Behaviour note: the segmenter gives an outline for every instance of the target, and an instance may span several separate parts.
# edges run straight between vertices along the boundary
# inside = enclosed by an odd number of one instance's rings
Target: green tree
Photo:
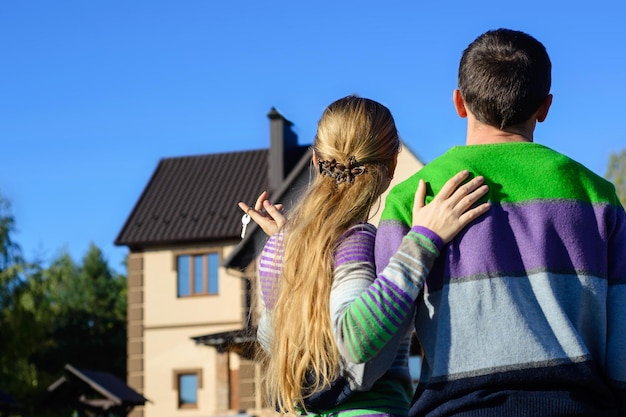
[[[80,266],[76,264],[66,252],[62,254],[44,271],[51,315],[55,320],[51,324],[48,342],[39,354],[37,360],[38,368],[50,372],[60,372],[67,362],[76,367],[111,372],[123,380],[126,376],[126,281],[125,277],[114,272],[108,265],[100,249],[92,243]]]
[[[626,207],[626,148],[619,153],[612,153],[609,158],[609,163],[605,177],[615,185],[617,194],[622,204]]]
[[[126,277],[112,270],[98,247],[91,244],[80,265],[75,263],[68,253],[64,252],[51,262],[49,268],[42,268],[42,261],[28,262],[23,258],[19,245],[14,241],[15,219],[11,212],[9,201],[0,194],[0,388],[13,396],[25,406],[21,412],[21,416],[53,417],[68,415],[68,410],[37,409],[37,401],[51,383],[62,376],[65,363],[70,363],[76,367],[110,372],[124,380],[126,372]]]
[[[84,367],[105,370],[112,373],[125,380],[126,374],[126,276],[117,274],[110,268],[101,250],[92,243],[88,251],[82,260],[82,265],[79,271],[79,281],[81,294],[86,294],[87,302],[86,308],[87,326],[86,340],[84,340],[83,347],[88,346],[92,352],[85,355]]]
[[[0,194],[0,387],[21,401],[31,397],[39,387],[36,367],[30,362],[30,356],[36,352],[45,334],[45,330],[40,320],[39,307],[44,297],[37,284],[41,278],[39,265],[25,263],[19,245],[13,241],[12,235],[15,231],[15,220],[11,212],[9,201]]]
[[[12,235],[15,231],[15,220],[11,212],[10,202],[0,194],[0,271],[4,271],[21,260],[20,246],[12,240]]]

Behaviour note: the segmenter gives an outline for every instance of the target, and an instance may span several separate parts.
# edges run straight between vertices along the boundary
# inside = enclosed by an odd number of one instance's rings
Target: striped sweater
[[[450,177],[462,169],[484,176],[490,188],[491,210],[451,241],[435,263],[417,303],[415,329],[425,354],[420,381],[410,412],[410,416],[626,416],[626,236],[625,213],[616,196],[613,186],[576,162],[544,146],[533,143],[507,143],[455,147],[391,190],[387,199],[376,239],[377,268],[384,268],[409,229],[414,193],[421,177],[429,184],[429,200]]]
[[[341,239],[335,250],[334,274],[330,297],[330,311],[334,334],[342,359],[341,376],[331,389],[313,396],[307,403],[307,409],[316,413],[349,416],[397,415],[406,416],[413,392],[408,367],[408,350],[414,312],[414,302],[422,288],[424,279],[443,245],[439,238],[427,229],[415,228],[408,233],[389,267],[376,278],[374,259],[375,226],[365,223],[353,226]],[[259,270],[262,297],[264,308],[258,331],[258,338],[262,347],[270,353],[272,334],[271,311],[276,304],[277,285],[279,281],[282,251],[282,234],[277,234],[268,240],[260,257]]]

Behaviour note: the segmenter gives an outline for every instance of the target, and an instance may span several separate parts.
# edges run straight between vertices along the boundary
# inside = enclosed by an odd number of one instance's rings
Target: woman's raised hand
[[[413,211],[413,225],[426,227],[439,235],[445,243],[449,242],[466,226],[471,222],[488,211],[491,203],[485,202],[475,207],[471,207],[489,191],[482,176],[477,176],[465,184],[459,186],[469,175],[469,171],[465,170],[458,173],[446,182],[440,191],[429,204],[425,205],[426,185],[424,181],[420,180],[415,196]]]
[[[282,214],[283,204],[277,204],[273,205],[267,198],[269,194],[265,191],[260,194],[255,203],[254,208],[249,206],[244,202],[239,202],[238,206],[256,222],[267,235],[271,236],[279,231],[283,227],[286,222],[286,217]]]

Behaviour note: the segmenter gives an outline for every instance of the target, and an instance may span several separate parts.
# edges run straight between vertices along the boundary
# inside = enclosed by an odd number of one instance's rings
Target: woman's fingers
[[[456,205],[456,209],[459,214],[459,223],[464,226],[468,224],[485,212],[490,208],[489,202],[485,202],[475,207],[472,207],[475,203],[488,193],[489,189],[487,185],[483,185],[477,186],[483,182],[481,181],[471,185],[464,190],[467,195],[463,196]]]
[[[426,189],[426,185],[423,179],[420,179],[419,181],[417,190],[414,197],[413,214],[413,219],[416,219],[419,211],[423,209],[425,205]]]
[[[267,220],[265,216],[263,216],[263,214],[249,206],[244,202],[239,202],[238,205],[242,211],[249,215],[254,222],[258,224],[265,230],[264,224]]]
[[[414,200],[414,207],[420,208],[425,206],[426,188],[426,187],[425,183],[423,179],[420,179]]]
[[[448,180],[429,204],[424,205],[426,183],[420,182],[416,191],[413,212],[413,224],[426,227],[435,232],[447,243],[466,226],[471,222],[489,210],[491,204],[483,203],[473,207],[478,201],[488,193],[488,187],[484,182],[484,177],[478,176],[463,184],[469,175],[469,171],[465,170],[458,173]]]
[[[267,200],[263,201],[263,205],[268,215],[275,221],[279,230],[286,222],[285,216],[282,213],[277,207],[273,205]]]
[[[260,226],[265,233],[271,236],[280,230],[286,222],[286,217],[282,214],[283,204],[278,204],[274,205],[269,202],[268,198],[268,193],[265,191],[260,194],[255,203],[254,207],[249,206],[244,202],[239,202],[238,205],[240,209],[250,216],[252,220]]]
[[[463,210],[465,210],[487,193],[488,187],[484,183],[484,177],[479,176],[466,183],[461,186],[454,192],[450,198],[450,202]]]
[[[439,193],[435,197],[435,199],[442,199],[444,200],[450,197],[464,180],[469,176],[469,171],[463,170],[456,174],[447,181],[441,189]]]
[[[473,221],[489,210],[491,206],[489,202],[484,202],[484,203],[463,212],[459,218],[459,221],[462,226],[466,226]],[[486,187],[488,186],[483,186]]]
[[[433,201],[446,202],[452,207],[460,208],[463,211],[467,209],[476,201],[481,197],[486,194],[487,189],[481,188],[484,183],[484,176],[478,176],[472,179],[465,184],[459,185],[468,175],[467,171],[462,171],[447,181],[438,194],[434,197]]]
[[[245,203],[245,202],[239,202],[238,205],[243,212],[245,213],[249,212],[247,211],[252,209]]]
[[[267,191],[263,191],[256,200],[254,208],[255,210],[260,212],[261,211],[263,207],[263,202],[268,199],[267,198],[268,194]]]

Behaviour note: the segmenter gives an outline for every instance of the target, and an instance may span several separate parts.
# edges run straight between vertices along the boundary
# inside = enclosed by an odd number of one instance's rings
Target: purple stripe
[[[359,242],[347,242],[348,245],[340,247],[337,251],[338,256],[348,255],[359,254],[364,254],[371,253],[373,246],[373,240],[367,244],[359,244]]]
[[[278,297],[277,290],[278,283],[281,271],[282,249],[282,235],[272,235],[266,243],[262,252],[259,258],[259,278],[261,286],[261,292],[264,304],[269,309],[274,308]]]
[[[262,266],[266,268],[271,268],[275,265],[280,265],[280,260],[281,256],[279,255],[275,260],[275,257],[271,254],[264,254],[260,256],[259,263]]]
[[[335,267],[342,265],[349,262],[372,262],[372,256],[371,249],[365,249],[360,251],[355,250],[347,251],[341,251],[336,254],[335,263]]]
[[[356,230],[341,241],[335,254],[335,261],[334,266],[337,267],[348,262],[368,262],[372,260],[374,241],[374,236],[372,233],[361,230]]]
[[[376,269],[378,274],[383,271],[389,262],[390,258],[395,254],[401,243],[403,237],[410,230],[409,226],[399,221],[385,220],[381,220],[376,237],[375,246],[375,253]]]
[[[616,227],[605,220],[614,221],[614,207],[583,205],[572,202],[563,201],[557,203],[536,203],[513,206],[493,206],[490,212],[457,236],[448,246],[446,252],[437,260],[427,281],[428,286],[432,291],[441,288],[443,281],[478,276],[525,275],[527,271],[545,270],[566,274],[582,272],[607,279],[609,256],[607,231]],[[626,239],[621,239],[620,246],[612,248],[626,254]],[[618,271],[626,271],[626,262],[621,259]]]

